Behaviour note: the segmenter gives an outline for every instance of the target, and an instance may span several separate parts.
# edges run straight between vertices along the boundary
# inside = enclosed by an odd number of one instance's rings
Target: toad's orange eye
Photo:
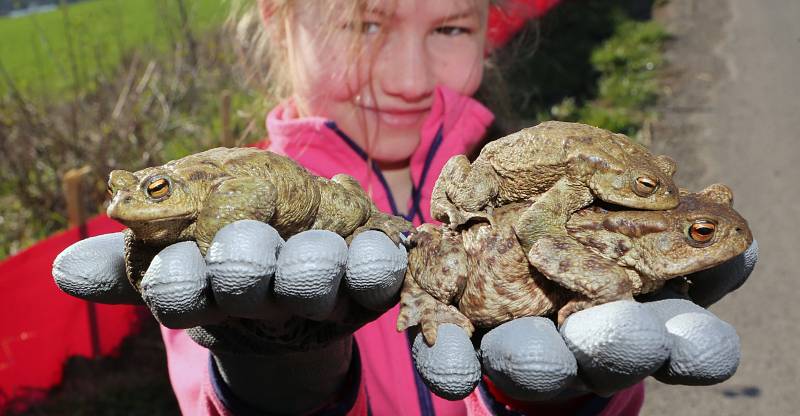
[[[113,197],[114,193],[113,189],[110,183],[107,186],[107,192],[110,197]]]
[[[658,181],[649,177],[643,176],[636,178],[633,184],[633,189],[636,194],[643,197],[649,196],[655,192],[658,186]]]
[[[164,178],[160,177],[156,177],[151,180],[148,184],[146,189],[148,196],[154,199],[162,199],[166,197],[170,194],[170,184],[168,180]]]
[[[705,243],[710,242],[713,237],[716,230],[716,225],[709,221],[697,221],[690,226],[689,231],[689,236],[694,242],[701,243]]]

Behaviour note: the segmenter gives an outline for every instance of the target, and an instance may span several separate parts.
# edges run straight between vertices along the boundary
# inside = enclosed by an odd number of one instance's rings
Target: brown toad
[[[530,266],[524,250],[513,229],[518,217],[526,212],[530,203],[514,203],[495,209],[494,225],[479,222],[460,232],[454,232],[445,227],[438,228],[428,224],[421,226],[412,239],[415,246],[409,253],[409,263],[402,293],[398,331],[419,324],[428,345],[435,343],[437,326],[442,323],[455,323],[472,335],[473,326],[490,328],[513,319],[526,316],[547,316],[557,312],[559,324],[572,312],[619,297],[604,294],[610,288],[593,278],[591,258],[564,257],[559,249],[549,256],[545,246],[538,270]],[[660,211],[609,211],[597,205],[585,208],[573,214],[566,225],[569,236],[589,251],[620,266],[626,273],[625,282],[613,288],[625,290],[628,297],[659,290],[667,280],[716,266],[743,252],[752,242],[752,236],[746,222],[732,207],[732,192],[723,185],[713,185],[698,193],[681,193],[680,203],[675,209]],[[565,288],[548,279],[552,272],[574,274],[574,285]]]
[[[629,208],[656,210],[671,209],[678,205],[678,190],[672,180],[676,167],[673,160],[665,156],[654,156],[645,148],[629,140],[626,136],[583,124],[549,121],[517,132],[487,144],[472,165],[464,155],[455,156],[448,161],[437,181],[432,194],[431,215],[454,230],[474,219],[485,219],[494,224],[492,210],[509,203],[536,200],[517,219],[513,226],[523,246],[529,253],[529,262],[539,268],[545,267],[538,252],[545,250],[551,253],[559,249],[561,257],[581,257],[595,263],[592,269],[598,280],[608,285],[619,284],[627,273],[613,263],[587,250],[568,235],[565,225],[571,214],[593,202],[595,198]],[[573,274],[554,271],[549,278],[567,287],[577,285]]]
[[[126,232],[126,258],[129,278],[136,289],[153,256],[165,246],[181,241],[194,240],[204,256],[216,232],[229,223],[244,219],[258,220],[270,224],[285,239],[299,232],[311,229],[330,230],[348,239],[366,229],[382,230],[397,244],[402,232],[414,231],[407,220],[380,212],[357,182],[351,176],[340,174],[329,180],[313,175],[290,159],[268,151],[249,148],[217,148],[169,162],[162,166],[147,168],[133,173],[120,170],[111,172],[108,186],[113,198],[107,210],[109,216],[130,228]]]

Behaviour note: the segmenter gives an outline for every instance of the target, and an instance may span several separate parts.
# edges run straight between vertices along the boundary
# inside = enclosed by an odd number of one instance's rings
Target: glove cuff
[[[313,416],[343,415],[349,413],[353,408],[366,400],[366,392],[362,384],[362,368],[359,350],[355,341],[352,348],[352,356],[350,366],[341,389],[328,401],[320,405],[317,409],[306,414]],[[213,354],[209,354],[209,373],[210,381],[214,394],[221,404],[232,414],[250,415],[265,414],[261,408],[239,397],[224,380],[218,364]],[[270,388],[264,385],[264,389]]]

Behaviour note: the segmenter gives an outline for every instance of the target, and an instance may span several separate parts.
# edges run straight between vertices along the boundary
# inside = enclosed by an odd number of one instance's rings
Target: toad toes
[[[573,267],[580,259],[565,257],[556,249],[553,256],[542,258],[542,270],[531,267],[513,229],[518,217],[525,214],[530,203],[514,203],[495,209],[495,224],[478,223],[458,233],[446,228],[422,225],[412,239],[415,246],[409,251],[409,264],[401,296],[401,307],[397,328],[401,330],[419,324],[428,346],[435,343],[437,326],[442,323],[453,323],[462,327],[471,335],[475,327],[490,328],[510,320],[526,316],[547,316],[557,312],[559,324],[571,313],[615,297],[605,294],[609,287],[599,283],[590,271]],[[671,210],[657,211],[608,211],[598,206],[585,208],[573,214],[565,226],[570,237],[585,249],[621,267],[626,273],[623,283],[613,288],[624,290],[627,297],[657,291],[667,280],[716,266],[742,253],[752,242],[752,236],[746,222],[732,207],[732,193],[723,185],[713,185],[698,193],[682,193],[679,206]],[[550,272],[560,269],[561,273],[582,273],[575,276],[573,287],[565,287],[548,280]]]
[[[625,271],[610,261],[587,250],[568,235],[565,225],[571,214],[593,202],[595,198],[624,207],[653,210],[671,209],[678,205],[678,191],[672,179],[676,166],[673,160],[665,156],[654,156],[647,149],[629,140],[626,136],[583,124],[549,121],[517,132],[487,144],[472,165],[463,154],[450,159],[437,180],[432,194],[431,213],[434,218],[445,223],[454,230],[474,219],[485,219],[494,224],[493,209],[509,203],[536,200],[517,219],[513,227],[532,265],[540,269],[545,267],[543,253],[569,258],[581,258],[584,262],[571,266],[575,273],[562,273],[557,268],[547,276],[567,288],[578,285],[574,278],[592,272],[600,285],[614,286],[625,280]],[[617,295],[625,292],[622,287],[608,291]]]
[[[290,159],[268,151],[248,148],[217,148],[172,161],[162,166],[147,168],[133,173],[120,170],[111,172],[108,186],[113,198],[107,210],[108,216],[126,225],[126,262],[128,277],[137,289],[152,258],[165,246],[181,241],[194,240],[204,256],[216,232],[226,225],[238,220],[249,219],[265,222],[274,227],[284,239],[302,231],[313,229],[329,230],[349,239],[361,231],[372,229],[383,231],[397,244],[400,240],[400,234],[414,230],[407,220],[380,212],[357,182],[348,175],[336,175],[330,180],[313,175]]]

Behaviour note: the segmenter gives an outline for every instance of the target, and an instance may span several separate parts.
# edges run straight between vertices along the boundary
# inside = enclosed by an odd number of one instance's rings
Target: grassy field
[[[185,0],[185,21],[181,16],[178,0],[93,0],[73,4],[52,11],[15,18],[0,18],[0,63],[14,84],[23,92],[37,94],[47,91],[49,96],[57,97],[61,92],[91,89],[98,77],[112,72],[124,55],[134,47],[155,52],[163,52],[185,36],[183,21],[192,32],[201,32],[217,25],[225,17],[229,2],[217,0]],[[8,83],[0,79],[0,96],[8,92]]]

